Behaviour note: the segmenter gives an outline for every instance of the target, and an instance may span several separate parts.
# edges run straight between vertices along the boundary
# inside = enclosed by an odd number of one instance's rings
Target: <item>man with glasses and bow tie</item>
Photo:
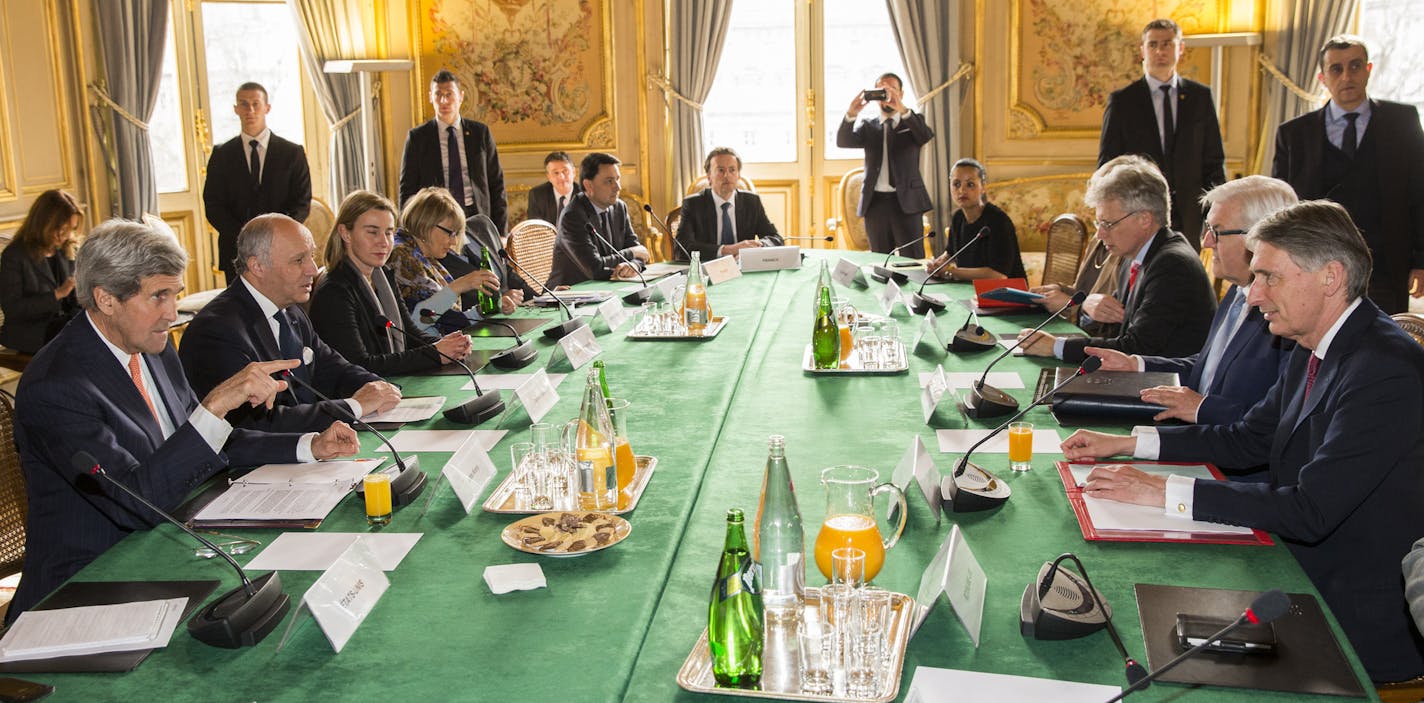
[[[1381,685],[1424,676],[1424,642],[1408,613],[1400,563],[1424,530],[1424,362],[1424,349],[1365,296],[1372,260],[1365,241],[1342,206],[1326,201],[1307,201],[1280,211],[1255,225],[1247,236],[1254,242],[1250,304],[1260,309],[1273,333],[1298,343],[1278,381],[1263,399],[1232,424],[1137,428],[1131,437],[1079,430],[1061,445],[1070,462],[1125,455],[1169,462],[1206,462],[1230,466],[1269,465],[1269,480],[1263,483],[1199,480],[1120,465],[1098,466],[1088,475],[1083,492],[1090,497],[1156,507],[1170,516],[1256,528],[1278,534],[1326,600],[1372,680]]]
[[[1372,68],[1363,38],[1343,34],[1327,40],[1321,48],[1319,80],[1332,97],[1325,106],[1280,125],[1277,135],[1272,175],[1291,184],[1301,199],[1324,198],[1342,204],[1362,233],[1375,259],[1367,296],[1389,314],[1407,311],[1410,297],[1424,297],[1424,134],[1417,109],[1411,105],[1369,98],[1366,90]]]
[[[302,306],[310,297],[316,270],[313,239],[305,226],[283,215],[273,214],[256,217],[242,229],[237,242],[238,278],[201,310],[185,329],[179,354],[193,391],[203,395],[249,363],[282,359],[302,361],[290,372],[299,380],[277,396],[271,406],[236,408],[227,414],[228,421],[237,426],[281,432],[320,431],[347,414],[328,406],[341,403],[349,413],[358,417],[394,408],[402,396],[398,389],[360,366],[350,363],[318,337]],[[322,401],[303,386],[303,382],[335,401]]]
[[[1198,255],[1185,238],[1167,227],[1170,197],[1167,183],[1156,166],[1143,157],[1132,155],[1115,158],[1098,169],[1088,183],[1084,201],[1096,211],[1096,237],[1123,262],[1119,271],[1122,325],[1118,335],[1111,338],[1059,338],[1041,331],[1022,343],[1027,355],[1055,357],[1077,365],[1086,357],[1085,347],[1114,349],[1129,354],[1146,354],[1173,357],[1187,356],[1198,352],[1206,341],[1216,307],[1216,298]]]

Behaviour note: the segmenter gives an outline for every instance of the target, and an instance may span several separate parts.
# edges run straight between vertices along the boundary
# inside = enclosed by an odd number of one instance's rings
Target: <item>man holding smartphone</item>
[[[924,258],[922,214],[932,208],[929,195],[919,171],[920,151],[935,135],[922,116],[906,108],[902,102],[903,83],[897,75],[887,72],[877,79],[874,90],[862,91],[853,98],[838,131],[836,141],[838,148],[863,148],[865,156],[865,176],[857,212],[864,219],[871,250],[878,253],[888,253],[903,245],[901,252],[906,257]],[[876,119],[856,121],[861,111],[871,101],[879,103],[880,113]]]

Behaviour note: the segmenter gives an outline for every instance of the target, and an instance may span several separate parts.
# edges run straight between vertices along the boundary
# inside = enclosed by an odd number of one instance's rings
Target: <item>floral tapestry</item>
[[[427,97],[428,80],[442,68],[449,69],[462,79],[466,94],[461,114],[490,124],[500,136],[501,149],[508,145],[577,147],[589,143],[590,132],[609,120],[609,48],[602,0],[421,0],[416,4],[419,56],[416,83],[423,119],[434,114]]]

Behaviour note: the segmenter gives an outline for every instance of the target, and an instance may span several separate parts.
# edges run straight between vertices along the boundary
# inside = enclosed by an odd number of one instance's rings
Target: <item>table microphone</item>
[[[481,323],[501,326],[511,331],[517,344],[491,355],[489,362],[499,368],[513,370],[521,369],[533,362],[537,357],[537,352],[529,341],[523,339],[513,325],[498,319],[484,318]],[[397,326],[385,316],[377,316],[376,323],[381,332],[387,329],[395,330],[422,347],[429,347],[444,358],[448,358],[437,349],[435,345]],[[422,321],[438,319],[432,310],[421,308]]]
[[[922,315],[931,310],[938,312],[945,308],[945,303],[927,297],[923,294],[925,286],[933,279],[934,275],[956,260],[959,255],[973,244],[985,236],[990,232],[990,228],[986,226],[979,230],[976,234],[957,251],[938,266],[932,270],[928,271],[925,279],[911,298],[911,311],[917,315]]]
[[[1028,334],[1022,335],[1009,347],[991,362],[984,371],[981,377],[971,388],[965,403],[966,414],[973,418],[994,417],[1012,412],[1018,407],[1018,401],[998,388],[986,385],[985,381],[990,370],[1000,361],[1021,345],[1023,341],[1039,331],[1069,307],[1081,304],[1086,297],[1084,291],[1079,291],[1061,308],[1054,312]]]
[[[1105,703],[1115,703],[1133,692],[1147,687],[1150,683],[1188,658],[1193,656],[1209,646],[1216,643],[1234,630],[1246,624],[1267,624],[1288,613],[1292,607],[1290,599],[1281,589],[1272,589],[1257,596],[1249,607],[1234,621],[1204,641],[1189,649],[1128,687]]]
[[[782,241],[789,241],[793,240],[798,241],[815,241],[834,242],[834,236],[782,236]]]
[[[1078,376],[1093,373],[1101,367],[1103,361],[1097,357],[1087,357],[1077,372],[1039,397],[1015,415],[972,445],[963,455],[954,472],[941,481],[941,498],[944,508],[951,512],[975,512],[997,507],[1009,499],[1011,492],[1008,485],[988,471],[969,461],[970,454],[989,440],[1007,429],[1009,425],[1023,417],[1033,408],[1050,399],[1058,390]],[[963,478],[973,479],[967,483],[959,482]]]
[[[328,403],[322,410],[331,415],[333,411],[359,429],[373,433],[390,449],[395,464],[399,470],[398,474],[391,478],[392,503],[397,506],[409,504],[424,490],[428,476],[418,468],[418,456],[412,456],[408,462],[404,460],[390,441],[385,435],[350,411],[349,406],[343,402],[336,402],[293,374],[290,369],[282,371],[283,378],[290,383],[294,382]]]
[[[872,265],[870,276],[878,282],[884,283],[892,279],[899,285],[905,285],[908,281],[908,276],[901,272],[893,271],[888,268],[891,256],[921,241],[920,237],[890,250],[881,266]]]
[[[1105,626],[1113,643],[1124,661],[1125,671],[1129,685],[1136,684],[1147,676],[1147,670],[1129,655],[1111,619],[1111,613],[1101,594],[1091,583],[1085,567],[1076,555],[1066,552],[1053,561],[1045,563],[1040,570],[1037,582],[1030,582],[1025,588],[1021,603],[1020,623],[1022,636],[1043,640],[1057,640],[1075,638],[1093,633]],[[1066,559],[1071,559],[1079,568],[1079,574],[1058,567]]]
[[[624,302],[630,305],[639,305],[650,300],[653,292],[643,275],[639,266],[634,263],[607,239],[599,234],[592,223],[585,223],[585,227],[588,234],[607,246],[623,262],[633,269],[642,287],[638,290],[628,294],[623,297]]]
[[[587,325],[587,321],[574,315],[569,307],[557,294],[551,286],[545,286],[545,293],[551,297],[570,319],[560,324],[551,326],[543,331],[545,337],[556,341],[571,333]],[[501,248],[497,251],[501,258],[521,272],[527,281],[534,279],[525,268],[512,258],[506,249]]]
[[[440,356],[459,366],[467,372],[477,396],[461,405],[446,409],[443,414],[446,419],[461,424],[479,424],[500,414],[506,408],[497,390],[487,394],[481,389],[474,373],[464,361],[445,354],[431,344],[432,349]],[[394,324],[385,317],[377,317],[378,324],[382,324],[387,328],[395,330],[407,338],[420,344],[425,344],[424,340]],[[434,312],[428,309],[421,309],[421,318],[432,318],[436,317]]]
[[[290,598],[283,590],[279,574],[273,571],[252,580],[231,556],[126,485],[112,478],[89,452],[80,451],[73,456],[72,465],[80,477],[99,476],[189,535],[229,563],[239,575],[241,585],[224,594],[205,607],[198,610],[188,622],[188,629],[191,636],[208,645],[233,649],[255,645],[275,629],[290,608]]]
[[[678,249],[687,257],[686,261],[690,262],[692,257],[689,251],[682,245],[666,222],[657,216],[650,204],[644,204],[643,209],[667,233],[673,244]]]

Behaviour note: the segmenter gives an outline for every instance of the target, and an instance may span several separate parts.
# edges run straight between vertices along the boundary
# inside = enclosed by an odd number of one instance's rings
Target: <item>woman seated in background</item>
[[[318,336],[348,360],[380,376],[420,373],[453,362],[448,358],[463,359],[470,353],[471,340],[459,331],[438,339],[420,331],[404,304],[398,300],[394,275],[384,266],[394,247],[396,224],[394,205],[383,196],[360,189],[347,196],[340,206],[325,252],[329,268],[311,297],[310,317]],[[380,318],[388,319],[420,340],[406,338],[399,330],[386,328]]]
[[[397,295],[421,328],[432,333],[439,328],[462,327],[483,318],[477,309],[461,310],[460,296],[469,291],[480,290],[498,298],[498,309],[505,314],[512,312],[524,296],[514,289],[501,295],[501,283],[497,274],[488,270],[478,269],[454,278],[439,261],[451,248],[464,243],[465,221],[461,207],[444,188],[430,187],[422,190],[410,198],[401,214],[402,229],[397,234],[390,261],[397,285]],[[463,315],[465,319],[459,326],[448,322],[452,310]]]
[[[983,229],[988,229],[983,238],[964,249],[955,262],[938,271],[936,278],[961,281],[983,279],[1026,278],[1015,227],[1009,216],[1001,209],[986,200],[986,169],[972,157],[956,161],[951,170],[952,196],[959,209],[953,215],[945,251],[932,261],[928,267],[931,272],[944,263],[949,256],[963,248]]]
[[[0,328],[0,345],[31,355],[57,334],[80,309],[74,291],[74,237],[83,219],[79,206],[73,196],[63,190],[50,190],[44,192],[35,200],[11,242],[0,255],[0,310],[5,318]]]

